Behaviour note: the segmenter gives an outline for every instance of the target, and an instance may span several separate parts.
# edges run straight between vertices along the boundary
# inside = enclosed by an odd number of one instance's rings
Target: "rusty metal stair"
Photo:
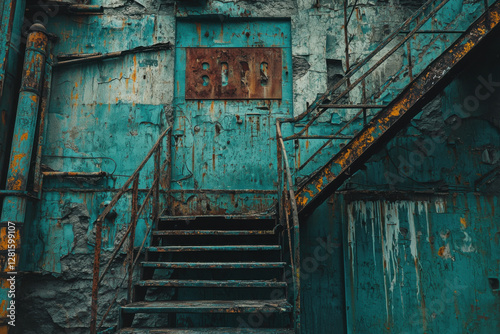
[[[176,217],[161,217],[157,229],[152,232],[151,246],[147,248],[145,260],[141,264],[141,278],[135,285],[131,302],[120,308],[119,333],[294,333],[290,327],[293,307],[287,300],[287,285],[284,274],[287,264],[283,262],[282,248],[279,235],[275,229],[277,221],[272,218],[257,219],[253,217],[245,219],[233,219],[225,217]],[[157,314],[165,315],[168,320],[166,326],[162,323],[161,328],[147,328],[137,320],[137,314],[146,314],[150,316]],[[251,314],[262,316],[267,320],[255,328],[242,324]],[[168,299],[158,299],[149,289],[174,291]]]
[[[143,329],[125,328],[120,331],[120,333],[125,334],[219,334],[223,333],[230,334],[234,333],[243,334],[292,334],[295,332],[290,329],[252,329],[246,328],[242,329],[236,328],[226,328],[210,329],[204,328],[182,329],[149,329],[151,330]]]
[[[171,312],[180,313],[249,313],[260,312],[264,313],[287,312],[291,312],[291,305],[285,300],[231,300],[227,301],[221,300],[198,300],[196,301],[166,301],[138,302],[132,303],[122,307],[122,313],[167,313]]]
[[[218,287],[222,288],[237,287],[265,287],[284,288],[288,285],[284,282],[269,280],[225,280],[221,281],[213,280],[142,280],[137,283],[137,286],[152,287]]]
[[[297,186],[296,197],[298,210],[302,214],[310,213],[358,170],[362,167],[365,162],[391,139],[420,112],[422,108],[442,91],[463,68],[469,62],[479,59],[487,53],[487,46],[499,36],[500,14],[500,3],[497,1],[482,15],[446,50],[429,65],[390,103],[379,112],[342,148],[323,166],[318,169],[305,180]]]

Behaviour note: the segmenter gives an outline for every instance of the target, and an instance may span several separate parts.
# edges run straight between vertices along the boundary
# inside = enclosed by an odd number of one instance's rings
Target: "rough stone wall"
[[[41,271],[25,274],[21,281],[22,293],[19,304],[19,313],[23,315],[17,327],[17,333],[87,333],[89,324],[89,292],[92,288],[92,279],[93,257],[88,245],[94,245],[95,231],[88,231],[91,217],[87,205],[71,203],[64,206],[63,215],[57,224],[64,229],[70,229],[74,237],[69,249],[64,251],[64,242],[61,238],[53,237],[51,241],[41,243],[43,247],[36,250],[43,256],[32,255],[28,261],[43,258],[47,261],[48,254],[57,259],[57,268],[48,266],[39,262],[37,268]],[[102,282],[99,298],[101,305],[109,305],[116,293],[116,288],[121,282],[126,270],[126,254],[119,254],[111,267],[106,279]],[[118,289],[117,301],[122,304],[126,299],[127,291],[123,289]],[[117,318],[116,308],[114,308],[106,324],[115,323]],[[102,253],[102,263],[107,263],[111,254],[110,250]],[[38,235],[40,239],[46,240],[47,236]],[[116,234],[116,241],[120,241],[120,235]]]

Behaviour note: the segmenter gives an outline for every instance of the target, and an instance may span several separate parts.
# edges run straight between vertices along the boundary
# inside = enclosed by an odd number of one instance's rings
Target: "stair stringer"
[[[323,166],[318,169],[297,188],[296,197],[298,209],[301,215],[309,214],[333,193],[365,163],[374,154],[378,151],[414,118],[426,104],[436,97],[470,61],[481,57],[482,52],[491,41],[499,34],[500,16],[500,2],[496,2],[481,16],[447,49],[423,70],[421,74],[408,84],[396,98],[377,114],[371,120],[361,131],[330,160]]]

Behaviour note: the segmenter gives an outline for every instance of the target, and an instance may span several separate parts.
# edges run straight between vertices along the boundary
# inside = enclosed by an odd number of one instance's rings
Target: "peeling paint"
[[[163,185],[161,200],[172,214],[223,214],[262,212],[273,209],[277,198],[275,120],[300,114],[329,84],[328,60],[338,60],[341,76],[346,59],[343,40],[338,35],[343,28],[342,3],[319,1],[204,1],[200,8],[193,2],[104,0],[104,15],[76,16],[59,15],[49,20],[48,29],[60,38],[53,54],[108,53],[163,42],[176,42],[176,50],[158,50],[56,69],[48,118],[47,142],[43,149],[43,166],[56,172],[106,172],[110,177],[87,179],[65,178],[45,178],[40,204],[29,205],[21,262],[24,271],[31,272],[23,280],[22,304],[45,311],[34,314],[22,325],[26,333],[88,333],[91,255],[95,242],[94,219],[131,173],[167,123],[175,121],[172,139],[174,162],[171,189]],[[327,249],[328,261],[320,262],[316,272],[302,274],[303,333],[355,332],[440,333],[450,330],[486,333],[497,324],[498,298],[487,279],[498,277],[498,201],[493,150],[498,148],[497,100],[485,105],[472,117],[462,117],[463,126],[458,130],[450,129],[446,116],[474,89],[479,63],[466,76],[457,78],[416,121],[366,162],[366,170],[347,171],[349,179],[328,204],[321,205],[306,222],[301,221],[301,252],[312,259],[319,243],[331,234],[343,242]],[[185,47],[209,47],[266,47],[283,49],[282,84],[282,101],[185,101]],[[397,3],[358,3],[349,25],[350,64],[356,64],[421,3],[416,0]],[[406,69],[408,56],[415,61],[414,75],[439,56],[452,36],[420,34],[411,40],[411,56],[404,50],[382,66],[366,84],[369,91],[379,90],[376,103],[390,103],[412,77]],[[304,207],[351,163],[350,159],[374,142],[378,134],[372,128],[360,137],[360,146],[348,148],[334,165],[298,198],[298,205]],[[477,18],[481,2],[451,1],[444,14],[421,29],[467,28],[465,21]],[[116,207],[117,216],[104,222],[103,252],[105,259],[122,233],[130,214],[130,198],[128,194]],[[306,135],[328,135],[344,126],[357,111],[336,109],[324,114]],[[302,142],[286,141],[292,166],[298,167],[325,141],[313,139]],[[402,174],[398,158],[411,160],[416,138],[431,139],[436,151]],[[350,140],[332,142],[306,169],[292,172],[297,183],[326,163]],[[103,287],[102,306],[109,302],[124,270],[120,257]],[[411,95],[379,121],[380,129],[386,130],[389,118],[399,116],[410,103]],[[148,164],[140,176],[141,184],[152,185],[152,166]],[[282,125],[285,136],[298,132],[304,124]],[[350,93],[342,103],[356,102],[363,95],[360,89]],[[395,185],[387,181],[384,174],[391,170],[403,180]],[[345,134],[353,137],[364,125],[361,118]],[[146,221],[140,219],[137,231],[138,239],[145,233]],[[142,325],[154,326],[163,319],[140,319]],[[117,316],[115,307],[105,326],[115,325]],[[484,61],[484,66],[497,73],[495,63]],[[12,123],[2,108],[2,124]],[[126,291],[120,290],[119,300],[125,300]],[[475,181],[490,172],[491,179]],[[12,178],[16,190],[24,186]],[[190,317],[182,317],[181,322],[190,324]],[[171,289],[162,295],[172,299]],[[369,120],[376,112],[366,111]],[[472,46],[465,43],[462,53]],[[443,136],[433,134],[443,129]]]

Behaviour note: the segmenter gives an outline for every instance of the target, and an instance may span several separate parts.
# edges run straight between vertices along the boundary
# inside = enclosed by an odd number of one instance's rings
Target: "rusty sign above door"
[[[278,48],[186,48],[186,84],[185,99],[189,100],[198,99],[209,99],[213,100],[226,99],[282,99],[282,50]]]

